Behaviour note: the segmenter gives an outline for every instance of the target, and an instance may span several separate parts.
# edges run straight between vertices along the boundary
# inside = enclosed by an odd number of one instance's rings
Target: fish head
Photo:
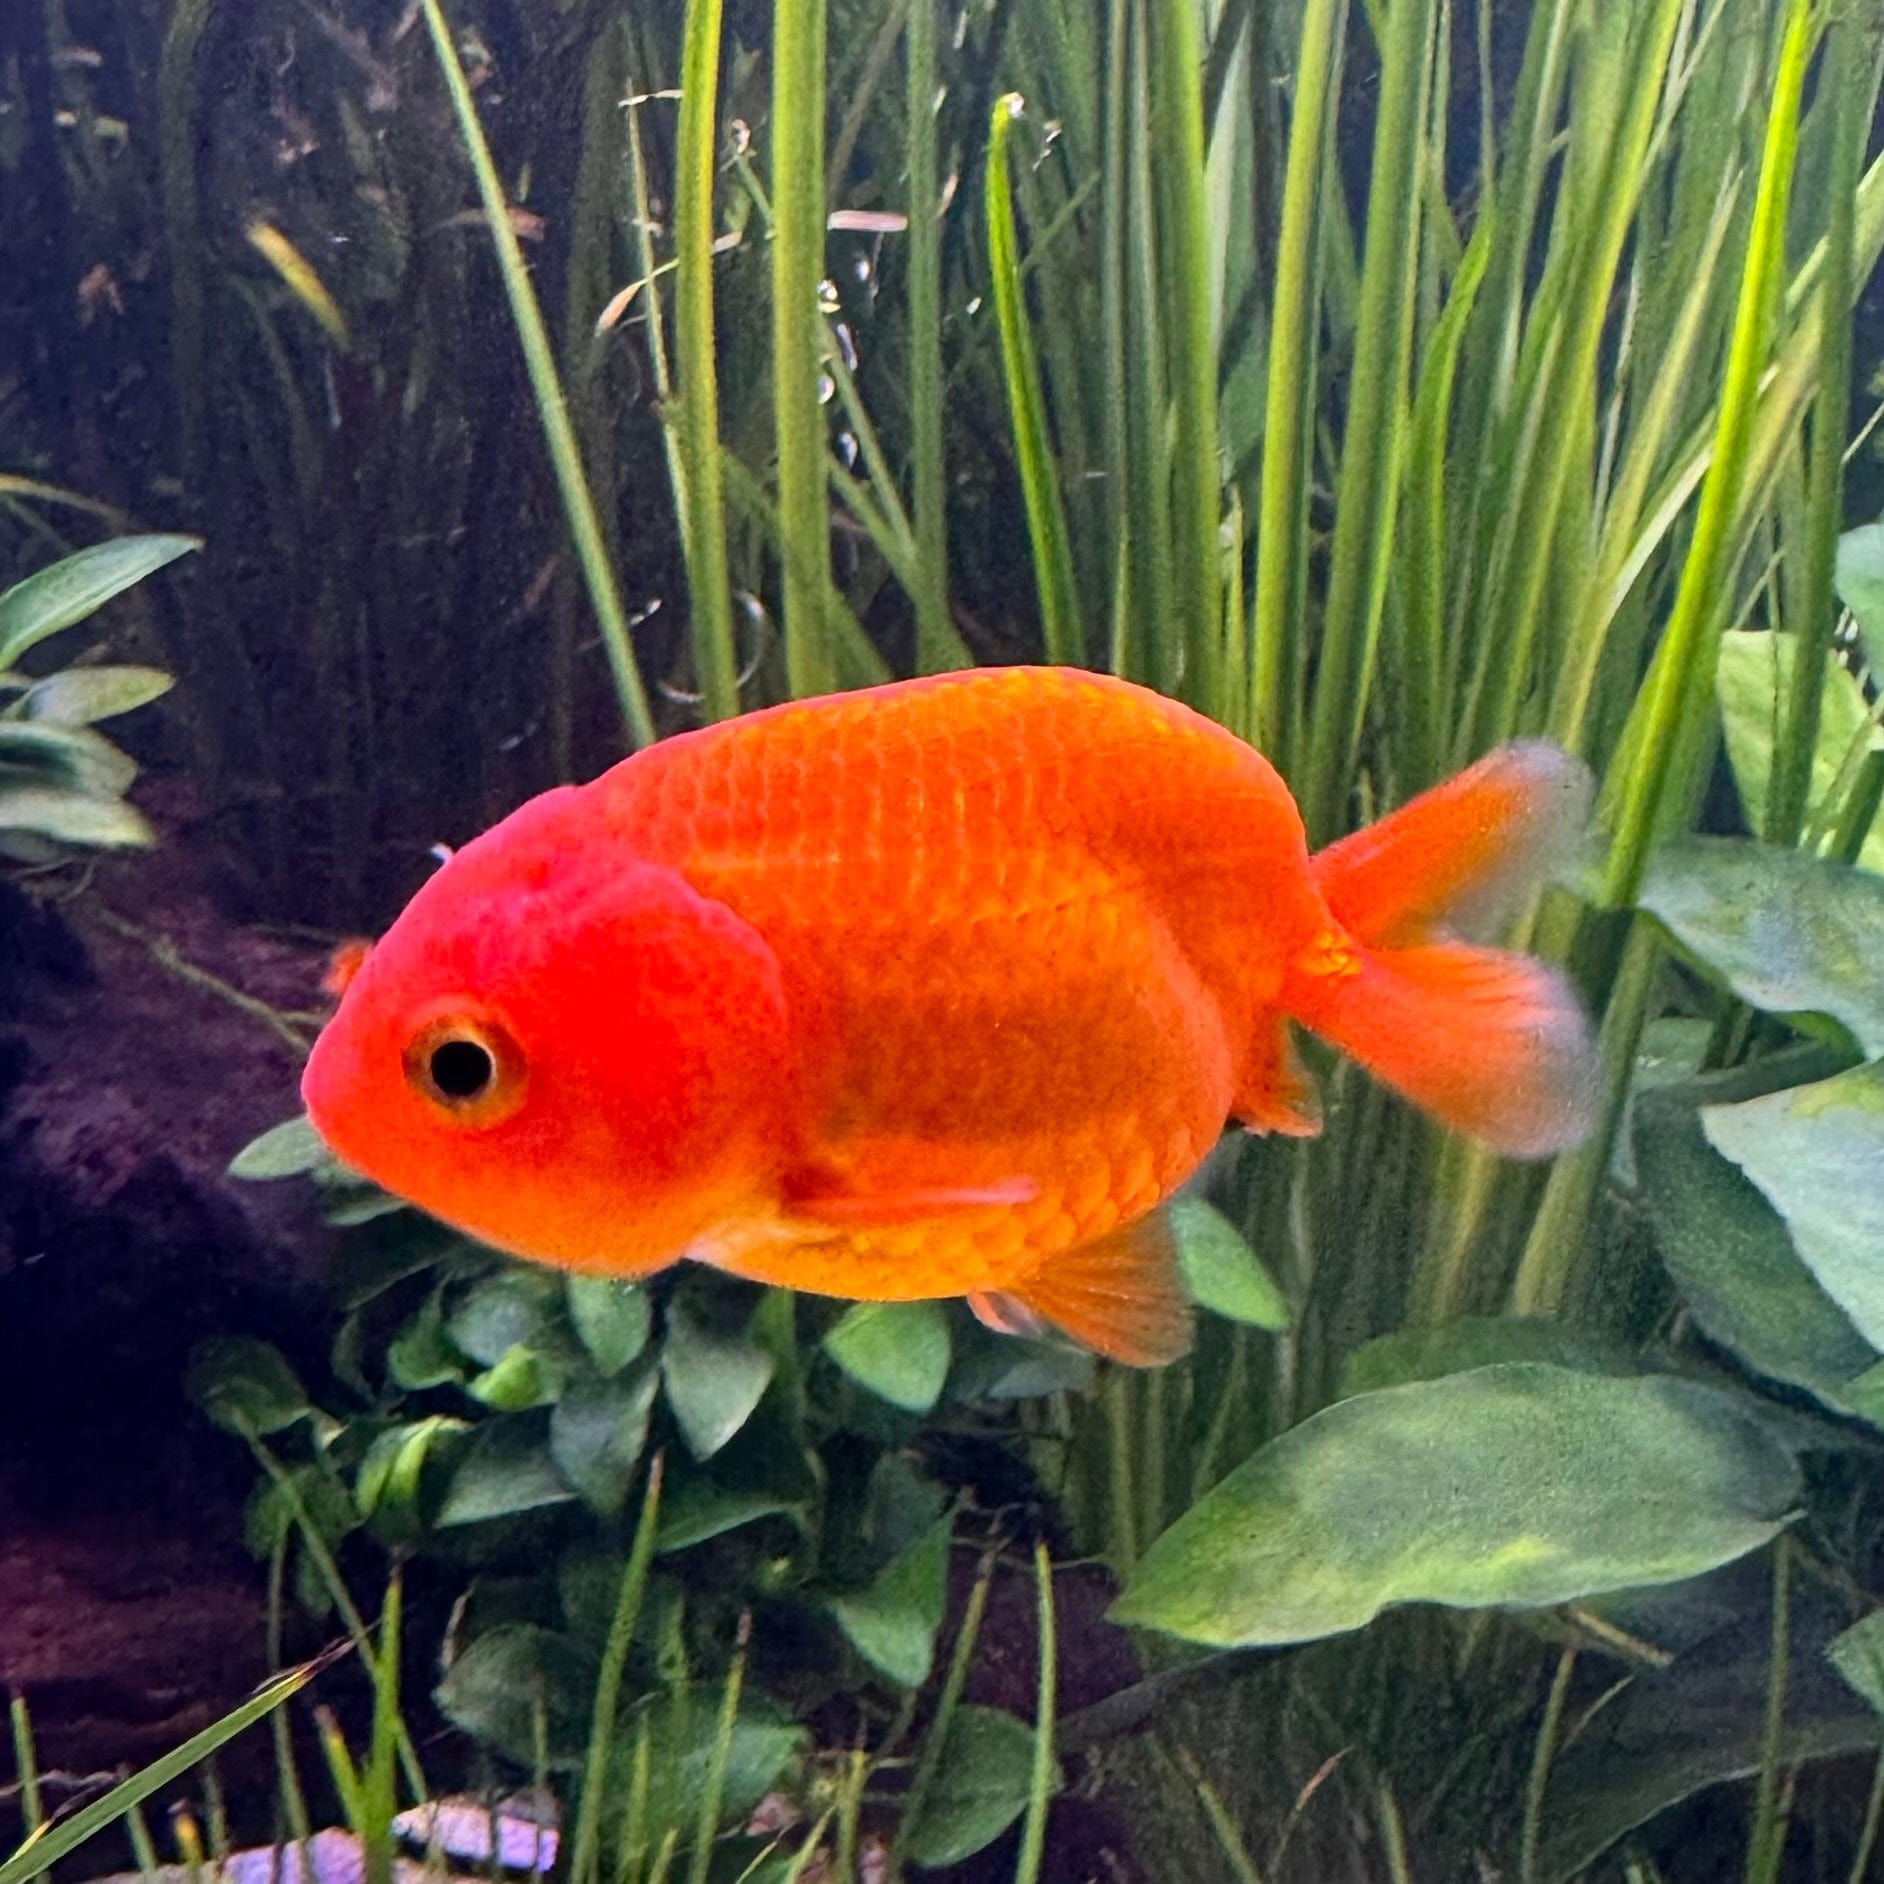
[[[778,965],[765,941],[728,907],[699,895],[676,871],[627,857],[601,830],[593,802],[577,787],[542,795],[451,857],[353,968],[305,1070],[301,1093],[314,1126],[341,1162],[447,1222],[517,1255],[621,1275],[660,1268],[753,1187],[779,1138],[789,1031]]]

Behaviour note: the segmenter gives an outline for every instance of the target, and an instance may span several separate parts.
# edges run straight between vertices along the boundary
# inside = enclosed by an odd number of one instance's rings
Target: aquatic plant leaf
[[[1880,1715],[1884,1715],[1884,1611],[1875,1611],[1833,1639],[1826,1651],[1827,1657],[1844,1680]]]
[[[201,547],[201,539],[185,535],[151,534],[121,537],[81,550],[39,571],[0,594],[0,671],[13,667],[23,653],[46,638],[85,619],[113,597],[184,554]]]
[[[447,1318],[447,1333],[463,1354],[487,1367],[495,1366],[516,1346],[548,1347],[553,1339],[549,1320],[561,1285],[556,1277],[517,1266],[505,1269],[473,1287]]]
[[[1223,1214],[1198,1198],[1182,1198],[1169,1207],[1169,1219],[1186,1285],[1197,1304],[1229,1320],[1273,1331],[1285,1330],[1291,1321],[1288,1300],[1244,1238]]]
[[[706,1786],[714,1757],[722,1695],[717,1685],[702,1683],[650,1697],[629,1713],[618,1743],[613,1770],[624,1775],[632,1770],[632,1749],[642,1723],[646,1722],[653,1787],[658,1796],[685,1803],[688,1825]],[[735,1717],[725,1765],[721,1807],[721,1824],[745,1819],[775,1785],[807,1745],[809,1735],[778,1706],[749,1686]]]
[[[1597,1376],[1543,1363],[1511,1362],[1356,1396],[1330,1406],[1259,1450],[1151,1545],[1112,1610],[1114,1619],[1216,1647],[1257,1646],[1309,1640],[1360,1627],[1390,1605],[1424,1601],[1455,1607],[1539,1608],[1608,1590],[1680,1580],[1755,1549],[1786,1524],[1799,1486],[1793,1459],[1734,1394],[1679,1378]]]
[[[466,1372],[461,1353],[445,1334],[442,1287],[432,1290],[418,1310],[411,1316],[386,1348],[386,1371],[392,1382],[408,1391],[421,1391],[438,1385],[460,1383]]]
[[[376,1437],[355,1474],[353,1497],[359,1511],[387,1543],[408,1543],[418,1540],[425,1527],[422,1497],[427,1466],[441,1450],[469,1431],[466,1421],[436,1415],[392,1428]]]
[[[1415,1326],[1370,1340],[1351,1352],[1344,1363],[1337,1389],[1340,1398],[1464,1372],[1473,1368],[1505,1362],[1541,1362],[1592,1374],[1626,1374],[1642,1371],[1632,1351],[1550,1317],[1486,1316],[1468,1317],[1435,1326]]]
[[[575,1381],[566,1388],[551,1415],[550,1451],[559,1469],[593,1509],[604,1516],[615,1516],[625,1507],[643,1449],[659,1379],[657,1370],[650,1362],[614,1378]]]
[[[474,1638],[454,1660],[433,1692],[438,1707],[455,1726],[528,1769],[535,1763],[536,1707],[541,1704],[550,1766],[564,1769],[578,1762],[585,1743],[596,1670],[593,1656],[573,1638],[533,1623],[502,1624]]]
[[[1806,854],[1739,839],[1689,838],[1661,846],[1650,858],[1639,901],[1682,946],[1749,1004],[1769,1013],[1829,1015],[1850,1031],[1868,1057],[1884,1054],[1884,981],[1876,967],[1884,958],[1884,878]]]
[[[645,1291],[637,1284],[606,1277],[570,1275],[565,1285],[569,1318],[594,1365],[605,1376],[618,1373],[643,1351],[651,1331],[651,1310]]]
[[[728,1332],[709,1323],[699,1306],[685,1292],[675,1297],[668,1310],[662,1358],[662,1373],[667,1402],[695,1459],[712,1457],[745,1426],[769,1386],[777,1365],[775,1355],[744,1332]]]
[[[1733,630],[1722,636],[1716,684],[1727,750],[1747,822],[1756,835],[1764,837],[1773,748],[1783,725],[1798,637],[1784,632]],[[1884,731],[1872,723],[1862,687],[1849,669],[1829,649],[1823,656],[1825,671],[1821,686],[1818,733],[1811,761],[1807,804],[1820,806],[1832,789],[1844,759],[1855,741],[1884,750]],[[1858,859],[1868,869],[1884,872],[1884,831],[1871,832]]]
[[[988,1846],[1016,1820],[1028,1804],[1036,1735],[1030,1725],[1005,1711],[971,1704],[959,1707],[951,1721],[932,1787],[908,1836],[907,1852],[916,1865],[936,1869],[957,1864]]]
[[[848,1375],[881,1398],[911,1413],[926,1413],[936,1404],[949,1371],[951,1347],[947,1318],[940,1304],[932,1301],[896,1303],[858,1303],[825,1335],[824,1348]]]
[[[0,779],[13,789],[43,786],[65,789],[101,799],[118,799],[138,775],[136,763],[104,737],[83,726],[69,726],[46,721],[0,720]]]
[[[1665,1810],[1713,1785],[1749,1777],[1761,1768],[1772,1636],[1770,1614],[1760,1610],[1701,1641],[1664,1672],[1638,1671],[1619,1697],[1598,1710],[1551,1768],[1539,1877],[1543,1884],[1562,1884],[1591,1875],[1589,1867],[1616,1842]],[[1785,1715],[1778,1757],[1783,1767],[1874,1747],[1880,1738],[1880,1721],[1835,1676],[1825,1656],[1842,1620],[1830,1606],[1795,1592],[1790,1618]]]
[[[1802,1261],[1782,1218],[1746,1175],[1710,1145],[1702,1125],[1701,1106],[1752,1097],[1770,1062],[1643,1095],[1635,1108],[1633,1131],[1642,1197],[1661,1259],[1701,1332],[1761,1376],[1806,1390],[1829,1407],[1859,1411],[1851,1388],[1880,1358]]]
[[[674,1483],[672,1489],[663,1489],[655,1546],[657,1554],[673,1554],[768,1516],[789,1516],[803,1526],[803,1506],[777,1492],[717,1485],[709,1478],[691,1477]]]
[[[1884,1349],[1884,1273],[1877,1256],[1884,1243],[1884,1189],[1878,1182],[1884,1167],[1884,1063],[1872,1062],[1815,1082],[1733,1104],[1705,1106],[1700,1117],[1709,1143],[1741,1170],[1782,1217],[1800,1259],[1872,1349]]]
[[[441,1528],[470,1524],[573,1501],[576,1493],[558,1471],[549,1449],[545,1420],[538,1414],[515,1414],[493,1420],[476,1432],[454,1469],[435,1522]]]
[[[73,789],[39,785],[14,785],[0,779],[0,832],[24,832],[72,845],[104,848],[144,848],[154,843],[154,834],[145,819],[131,806],[115,798],[101,798]]]
[[[126,664],[67,668],[35,682],[26,689],[18,706],[25,718],[80,727],[136,710],[169,692],[175,684],[173,677],[155,668]]]
[[[464,1390],[481,1404],[500,1412],[515,1412],[555,1404],[569,1381],[569,1371],[553,1356],[526,1343],[519,1343],[505,1352],[496,1363],[467,1382]]]
[[[333,1164],[332,1157],[305,1114],[269,1128],[242,1148],[226,1167],[229,1176],[248,1181],[266,1181],[310,1174]]]
[[[946,1564],[954,1517],[949,1513],[903,1550],[865,1591],[832,1599],[830,1608],[847,1639],[867,1663],[892,1682],[907,1688],[919,1687],[930,1673],[935,1637],[944,1613]]]
[[[1884,519],[1849,530],[1838,539],[1835,562],[1835,584],[1839,595],[1856,620],[1865,641],[1866,652],[1874,661],[1884,657]]]
[[[218,1337],[200,1342],[192,1352],[185,1378],[185,1389],[191,1399],[215,1424],[244,1436],[260,1436],[289,1427],[312,1410],[308,1396],[285,1357],[270,1343],[247,1337]]]

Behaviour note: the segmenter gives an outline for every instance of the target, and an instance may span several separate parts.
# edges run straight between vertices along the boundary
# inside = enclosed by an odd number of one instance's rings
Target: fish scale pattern
[[[609,827],[628,852],[670,866],[753,925],[775,951],[784,977],[803,1083],[803,1138],[787,1161],[860,1197],[1032,1183],[1030,1201],[860,1229],[819,1241],[757,1240],[724,1258],[747,1273],[816,1290],[824,1267],[841,1292],[913,1297],[1003,1286],[1047,1258],[1144,1214],[1186,1177],[1224,1127],[1263,994],[1281,975],[1264,912],[1314,921],[1298,820],[1274,773],[1247,747],[1181,707],[1073,670],[1013,669],[780,708],[667,742],[595,782]]]

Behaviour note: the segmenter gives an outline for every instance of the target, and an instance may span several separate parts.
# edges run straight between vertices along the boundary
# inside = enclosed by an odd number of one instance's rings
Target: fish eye
[[[496,1077],[496,1063],[489,1050],[479,1041],[466,1039],[447,1039],[433,1048],[427,1069],[431,1084],[447,1100],[468,1101],[480,1096]]]
[[[508,1032],[489,1019],[447,1015],[422,1027],[408,1045],[404,1058],[408,1081],[420,1095],[461,1123],[474,1126],[493,1124],[510,1115],[521,1101],[524,1078],[522,1055]]]

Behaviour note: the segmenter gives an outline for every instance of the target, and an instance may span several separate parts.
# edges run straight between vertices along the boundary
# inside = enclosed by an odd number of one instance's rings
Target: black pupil
[[[491,1053],[478,1042],[467,1040],[449,1040],[438,1046],[432,1053],[429,1069],[432,1082],[440,1094],[449,1100],[471,1100],[484,1092],[494,1078],[495,1066]]]

